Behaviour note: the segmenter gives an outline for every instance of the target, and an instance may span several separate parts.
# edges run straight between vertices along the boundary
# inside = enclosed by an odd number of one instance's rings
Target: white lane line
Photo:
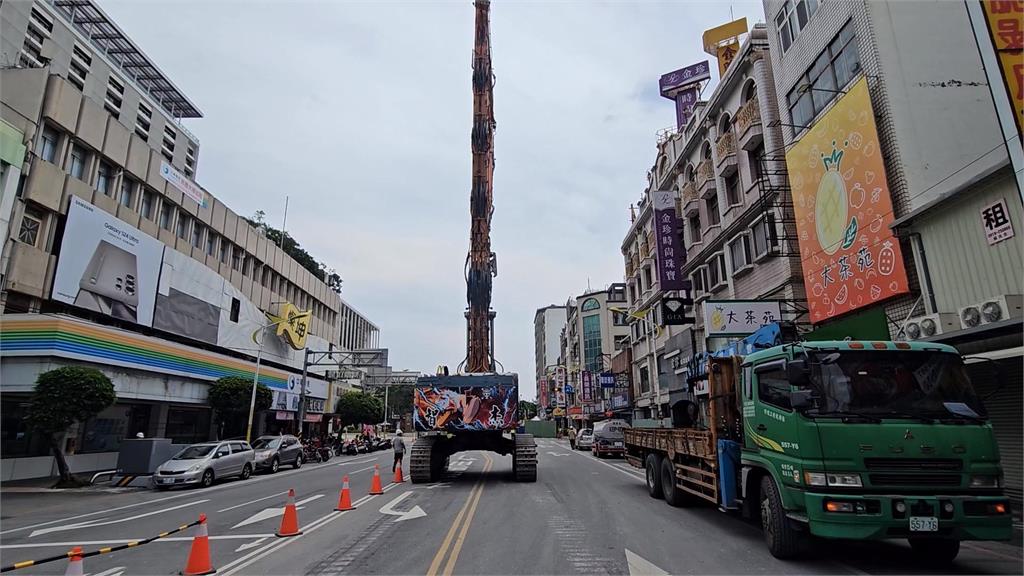
[[[282,541],[272,543],[237,559],[219,569],[223,576],[230,576],[289,544],[311,533],[332,521],[348,513],[350,511],[332,511],[302,528],[303,532],[301,535],[289,538]],[[352,505],[359,506],[379,495],[367,495],[355,501]],[[385,493],[402,485],[392,483],[382,489]]]
[[[0,531],[0,535],[37,528],[54,524],[65,524],[70,521],[118,511],[136,507],[148,505],[196,495],[190,491],[185,491],[180,494],[144,501],[109,509],[99,510],[70,517]],[[233,482],[204,489],[202,494],[207,494],[228,489],[249,486],[255,483],[276,479],[299,473],[315,470],[328,466],[333,466],[338,464],[329,462],[317,465],[308,465],[301,468],[273,474],[255,476],[244,482]]]
[[[573,454],[590,461],[603,465],[619,472],[629,477],[646,483],[646,477],[643,475],[629,471],[596,458],[592,456],[585,455],[577,452],[572,452]]]
[[[120,566],[122,567],[115,567],[96,574],[90,576],[119,576],[123,574],[127,567]]]
[[[366,467],[361,469],[349,472],[349,474],[353,474],[360,473],[360,472],[374,469],[374,468],[375,467],[371,466],[370,467]]]
[[[377,459],[377,457],[373,457],[375,458],[370,458],[362,460],[357,460],[339,463],[338,462],[337,466],[343,466],[353,464],[362,464],[367,462],[371,462]]]
[[[227,511],[235,509],[252,504],[258,502],[277,497],[287,494],[287,490],[279,493],[272,494],[268,496],[256,499],[246,502],[225,508],[217,511],[218,513]]]
[[[58,547],[63,548],[68,548],[76,546],[88,546],[97,545],[120,544],[141,540],[144,538],[126,539],[117,539],[86,541],[60,542],[27,543],[15,544],[6,544],[0,545],[0,550],[11,549],[36,548]],[[209,536],[209,540],[261,539],[274,537],[274,534],[239,534],[237,535],[213,535]],[[176,537],[166,537],[155,540],[154,542],[168,542],[191,541],[195,538],[192,536],[180,536]]]
[[[104,519],[69,525],[52,527],[33,531],[29,536],[30,538],[35,536],[53,532],[95,527],[121,523],[139,519],[203,503],[208,502],[210,499],[203,499],[172,507],[115,520],[106,520]]]

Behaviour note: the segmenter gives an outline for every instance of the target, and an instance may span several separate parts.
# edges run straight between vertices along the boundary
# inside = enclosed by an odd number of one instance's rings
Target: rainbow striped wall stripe
[[[106,365],[118,366],[211,381],[221,377],[233,376],[251,379],[254,373],[255,363],[87,322],[68,317],[43,315],[5,315],[0,323],[0,356],[55,356]],[[259,381],[271,388],[287,390],[289,373],[261,365]]]

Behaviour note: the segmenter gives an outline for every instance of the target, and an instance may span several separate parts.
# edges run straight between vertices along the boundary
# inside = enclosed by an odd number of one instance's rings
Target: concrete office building
[[[816,153],[829,156],[833,146],[843,152],[842,168],[870,160],[871,145],[876,139],[886,178],[867,187],[892,204],[877,234],[890,251],[865,261],[881,271],[880,257],[891,257],[897,247],[904,257],[894,265],[905,266],[909,285],[896,296],[848,314],[841,306],[814,323],[819,330],[868,338],[876,335],[950,343],[965,353],[993,358],[1002,370],[998,379],[986,361],[967,365],[979,394],[995,393],[985,400],[1001,450],[1008,492],[1020,502],[1022,461],[1022,341],[1021,294],[1024,283],[1024,245],[1021,196],[1008,156],[1009,147],[1021,148],[1019,134],[1002,130],[995,103],[1008,98],[993,53],[993,47],[980,2],[971,2],[764,0],[784,142],[791,155],[834,125],[841,130],[854,118],[857,125],[829,146],[827,133]],[[859,201],[856,176],[847,182],[851,214]],[[817,287],[808,282],[807,291],[813,317]],[[865,88],[869,97],[855,109],[851,103]],[[821,271],[833,264],[837,254],[816,264]],[[794,197],[798,196],[796,175],[791,165]],[[877,242],[873,235],[866,246],[875,250]],[[875,122],[878,136],[864,128]]]
[[[691,118],[680,129],[663,134],[638,214],[623,245],[632,308],[647,317],[633,321],[633,352],[637,393],[635,407],[640,417],[667,417],[668,407],[688,398],[687,365],[695,354],[755,330],[766,320],[762,311],[756,318],[745,319],[738,301],[778,301],[778,315],[772,314],[770,320],[805,321],[806,302],[792,219],[789,189],[784,159],[777,151],[781,146],[781,134],[774,122],[778,117],[767,35],[763,25],[757,25],[744,39],[738,53],[707,100],[696,103]],[[654,252],[650,196],[652,190],[671,190],[676,200],[676,211],[681,220],[685,257],[679,260],[679,270],[691,280],[695,322],[694,326],[662,326],[660,299],[665,295],[659,284],[657,256]],[[710,329],[704,314],[704,303],[722,301],[723,312],[737,311],[726,328],[733,334],[724,337],[720,329]]]
[[[200,144],[182,121],[202,116],[197,108],[93,1],[4,1],[0,6],[0,137],[4,138],[0,180],[3,240],[0,268],[1,347],[2,480],[52,475],[54,465],[44,442],[25,429],[22,416],[38,373],[68,364],[96,366],[116,385],[117,403],[89,421],[75,425],[62,442],[73,472],[112,468],[121,439],[139,432],[187,443],[215,435],[206,398],[209,382],[226,375],[253,379],[258,340],[263,340],[260,380],[274,391],[274,403],[259,424],[270,431],[294,424],[304,349],[375,345],[378,329],[341,300],[318,275],[302,266],[196,182]],[[308,420],[317,421],[326,410],[327,384],[314,368],[307,383]],[[261,331],[275,318],[283,321]]]
[[[537,395],[536,399],[539,407],[547,411],[550,401],[552,391],[548,376],[548,371],[559,364],[561,335],[566,323],[566,306],[549,305],[536,311],[534,321],[535,343],[535,376]]]
[[[613,283],[607,289],[590,291],[566,302],[567,319],[561,340],[561,354],[567,374],[566,382],[572,390],[566,397],[569,418],[576,420],[601,419],[610,408],[615,389],[602,390],[597,379],[600,374],[611,370],[613,356],[629,344],[629,330],[626,311],[627,301],[625,284]],[[584,392],[589,382],[590,392]]]

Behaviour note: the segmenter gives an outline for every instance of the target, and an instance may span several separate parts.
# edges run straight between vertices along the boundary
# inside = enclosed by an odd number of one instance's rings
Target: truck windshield
[[[843,351],[839,353],[816,353],[812,363],[811,384],[822,396],[819,405],[819,413],[850,412],[875,416],[983,419],[986,413],[966,374],[960,357],[954,354],[941,352],[887,351]]]

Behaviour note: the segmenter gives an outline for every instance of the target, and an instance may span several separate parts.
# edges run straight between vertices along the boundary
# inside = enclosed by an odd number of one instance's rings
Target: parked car
[[[592,429],[584,429],[577,434],[575,450],[588,450],[592,449],[593,442],[594,438]]]
[[[629,425],[624,421],[616,419],[594,423],[593,436],[592,453],[599,458],[603,457],[609,454],[618,455],[624,455],[624,440],[623,429]]]
[[[196,485],[207,487],[213,484],[215,480],[236,476],[244,480],[250,476],[255,468],[255,456],[253,448],[245,441],[225,441],[192,444],[158,467],[154,476],[155,486],[159,489],[166,489],[173,486]]]
[[[304,461],[303,446],[296,436],[288,435],[282,435],[278,436],[268,435],[257,438],[252,445],[255,450],[255,468],[262,470],[268,470],[272,473],[276,473],[282,465],[291,465],[295,468],[300,468]]]

